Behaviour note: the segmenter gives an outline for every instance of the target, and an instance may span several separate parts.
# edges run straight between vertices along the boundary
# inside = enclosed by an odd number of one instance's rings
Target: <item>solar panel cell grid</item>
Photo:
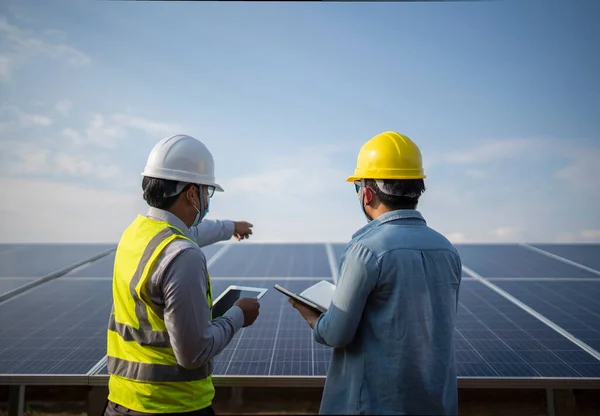
[[[57,279],[39,286],[24,294],[0,304],[0,374],[84,374],[105,355],[106,337],[106,327],[111,305],[111,281],[78,281]]]
[[[461,299],[457,327],[457,331],[464,341],[460,346],[470,352],[478,352],[484,362],[487,362],[498,377],[581,377],[590,371],[584,367],[595,361],[593,357],[559,334],[503,297],[476,281],[464,282],[461,291]],[[459,375],[468,376],[469,368],[459,361]],[[528,358],[534,357],[533,361]]]
[[[558,281],[546,281],[542,282],[526,281],[522,282],[514,281],[496,281],[495,284],[572,334],[596,350],[600,352],[600,281],[576,281],[572,282]]]
[[[235,244],[228,248],[225,254],[214,262],[209,270],[212,277],[228,277],[232,278],[241,277],[331,277],[331,272],[327,255],[324,244],[287,244],[283,245],[269,244]]]
[[[456,245],[461,257],[463,264],[483,277],[497,278],[516,277],[537,277],[586,278],[600,278],[600,276],[590,272],[517,245]]]

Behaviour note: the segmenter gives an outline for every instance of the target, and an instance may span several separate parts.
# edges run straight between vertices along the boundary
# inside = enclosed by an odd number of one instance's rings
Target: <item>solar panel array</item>
[[[578,245],[457,245],[464,265],[456,332],[458,376],[504,379],[517,377],[536,378],[600,378],[600,244]],[[271,288],[261,301],[261,315],[253,326],[240,330],[229,345],[215,360],[214,375],[233,376],[285,376],[308,377],[325,375],[332,350],[315,342],[308,326],[287,302],[287,298],[271,287],[276,283],[298,292],[320,280],[335,282],[335,272],[345,244],[291,244],[230,243],[213,245],[203,249],[208,260],[215,297],[231,284],[239,284]],[[106,328],[112,303],[111,283],[114,252],[0,302],[0,377],[14,375],[82,375],[105,374]],[[0,245],[0,296],[24,285],[30,285],[40,278],[110,249],[108,245],[5,245]]]

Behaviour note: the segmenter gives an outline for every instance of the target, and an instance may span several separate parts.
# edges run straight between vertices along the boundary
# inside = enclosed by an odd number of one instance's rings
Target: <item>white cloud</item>
[[[118,166],[94,161],[92,155],[71,154],[61,151],[55,151],[36,144],[11,141],[6,141],[2,143],[2,152],[6,159],[0,168],[0,173],[9,176],[35,174],[43,175],[58,174],[79,178],[84,177],[103,179],[112,179],[120,176],[120,170]]]
[[[353,187],[344,182],[348,172],[335,169],[332,158],[337,151],[334,147],[324,146],[323,150],[314,148],[293,149],[288,153],[296,156],[276,155],[264,155],[266,160],[257,160],[254,166],[263,166],[247,175],[221,180],[226,193],[217,193],[211,202],[211,218],[226,218],[251,221],[255,226],[254,237],[255,241],[348,241],[353,233],[366,223]]]
[[[9,105],[0,107],[0,114],[8,116],[8,120],[2,124],[4,128],[11,126],[17,127],[40,126],[49,126],[53,124],[53,120],[49,117],[44,115],[26,112],[14,105]]]
[[[238,192],[247,193],[268,194],[275,193],[283,191],[290,184],[290,180],[293,180],[299,176],[299,170],[294,168],[287,169],[275,169],[271,171],[255,173],[235,178],[229,182],[228,188],[228,192]]]
[[[494,237],[499,241],[515,241],[521,238],[522,230],[515,227],[503,226],[492,229],[490,233]]]
[[[600,149],[579,149],[574,151],[568,164],[564,167],[555,172],[555,177],[569,183],[576,189],[580,190],[597,192],[600,188]]]
[[[481,164],[496,160],[511,158],[521,156],[529,153],[532,149],[536,149],[541,146],[544,147],[544,140],[536,139],[516,138],[518,139],[507,139],[487,140],[477,144],[469,148],[464,148],[458,151],[446,155],[441,159],[445,162],[456,164]]]
[[[0,79],[7,78],[10,76],[11,68],[11,61],[9,57],[5,55],[0,55]]]
[[[128,114],[116,114],[111,116],[111,121],[125,127],[142,131],[150,136],[157,137],[161,137],[176,134],[183,130],[182,127],[174,124],[159,122],[140,117],[136,117]]]
[[[66,128],[61,131],[62,135],[70,140],[72,144],[81,145],[84,143],[82,135],[79,132],[72,128]]]
[[[2,49],[0,49],[0,74],[4,79],[8,78],[17,67],[29,60],[43,58],[57,60],[77,66],[84,66],[90,64],[91,61],[89,56],[63,41],[60,36],[56,36],[57,32],[55,31],[51,34],[45,33],[41,31],[37,33],[35,31],[22,28],[10,23],[5,16],[0,16],[0,35],[4,41]]]
[[[55,109],[61,114],[66,117],[69,113],[72,107],[72,101],[68,99],[64,99],[59,101],[55,104]]]
[[[0,178],[0,187],[3,191],[3,202],[0,215],[0,239],[5,242],[104,242],[117,243],[123,231],[138,213],[143,213],[148,208],[139,193],[125,193],[101,190],[87,187],[68,185],[60,182],[7,178]],[[42,209],[45,215],[39,215]]]
[[[561,233],[556,236],[554,240],[557,243],[600,243],[600,229],[586,229],[588,230],[583,230],[577,233],[572,232],[566,233]]]
[[[455,244],[456,243],[463,243],[468,241],[464,233],[460,232],[451,232],[453,233],[446,234],[445,237],[451,242]]]
[[[81,156],[76,156],[61,152],[59,152],[54,155],[54,166],[59,173],[67,173],[73,176],[82,176],[80,175],[92,176],[103,179],[110,179],[119,176],[120,170],[117,166],[97,163],[92,162],[92,161]]]
[[[127,132],[122,126],[106,122],[106,116],[99,114],[95,114],[90,124],[86,129],[82,137],[83,142],[97,145],[101,147],[110,148],[116,148],[118,145],[118,140],[126,138]]]
[[[289,152],[295,156],[279,155],[268,155],[268,159],[263,163],[256,163],[257,166],[264,166],[259,171],[226,181],[228,189],[232,192],[260,194],[268,194],[270,198],[281,199],[287,201],[300,198],[315,198],[343,185],[348,173],[331,167],[333,165],[332,158],[337,152],[339,148],[332,146],[325,146],[319,149],[311,147],[296,149]]]
[[[592,229],[588,230],[584,230],[580,232],[580,235],[583,240],[589,242],[600,242],[600,229]]]
[[[554,242],[559,243],[572,243],[576,241],[576,236],[572,233],[560,233],[555,237]]]
[[[529,163],[537,159],[552,163],[551,159],[559,158],[565,160],[566,165],[555,171],[554,177],[569,184],[573,190],[600,193],[600,149],[596,147],[586,147],[562,140],[530,138],[523,138],[519,139],[507,139],[487,140],[482,142],[441,157],[433,158],[433,165],[443,163],[476,166],[505,159],[526,158]],[[467,176],[475,178],[486,178],[489,174],[480,168],[472,167],[465,172]]]
[[[53,124],[53,120],[49,117],[37,114],[26,114],[24,115],[23,116],[23,122],[26,124],[45,126],[49,126],[49,125]]]
[[[29,149],[15,149],[14,157],[5,165],[8,172],[13,175],[24,174],[43,174],[48,172],[50,163],[50,153],[48,150],[31,148]]]
[[[120,114],[106,115],[97,113],[92,116],[90,124],[84,130],[80,132],[72,128],[63,129],[62,135],[70,139],[73,144],[80,145],[87,145],[89,144],[108,149],[116,149],[121,141],[129,138],[135,130],[143,132],[144,134],[157,140],[163,137],[181,132],[183,128],[175,124],[160,122],[125,114]]]

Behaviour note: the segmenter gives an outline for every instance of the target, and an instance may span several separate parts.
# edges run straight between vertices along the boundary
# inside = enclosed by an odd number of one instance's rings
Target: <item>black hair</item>
[[[179,182],[177,181],[148,177],[144,176],[142,181],[143,197],[146,202],[151,206],[160,209],[167,210],[173,206],[180,194],[188,189],[191,184],[187,184],[179,194],[173,196]],[[168,197],[163,196],[165,195],[173,195]]]
[[[365,184],[371,188],[386,207],[392,210],[409,209],[416,209],[419,198],[425,191],[425,185],[423,179],[383,180],[386,193],[384,193],[373,179],[365,179]]]

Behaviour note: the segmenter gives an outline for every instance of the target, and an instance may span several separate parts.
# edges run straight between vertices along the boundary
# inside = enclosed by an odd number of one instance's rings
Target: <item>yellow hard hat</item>
[[[360,150],[354,175],[348,177],[346,182],[354,182],[363,179],[422,179],[426,177],[423,170],[421,153],[417,145],[408,137],[396,132],[386,131],[375,136],[365,143]]]

